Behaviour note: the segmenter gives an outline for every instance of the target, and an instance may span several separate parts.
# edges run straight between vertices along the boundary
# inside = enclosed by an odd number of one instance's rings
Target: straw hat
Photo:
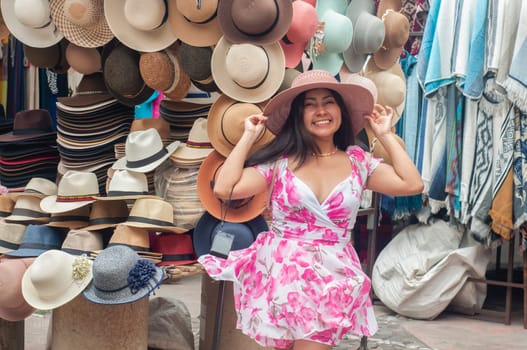
[[[285,54],[285,66],[288,68],[295,68],[300,62],[306,46],[315,33],[318,27],[318,19],[317,12],[314,6],[304,1],[294,1],[292,5],[293,9],[292,20],[290,25],[286,34],[279,42]]]
[[[52,46],[59,42],[63,37],[63,33],[56,28],[54,23],[50,20],[50,5],[48,0],[2,0],[0,3],[3,19],[11,34],[24,44],[37,48],[43,48]]]
[[[354,133],[356,136],[366,123],[364,116],[371,114],[375,102],[377,97],[377,92],[375,86],[371,80],[357,75],[353,75],[345,82],[339,83],[329,72],[321,70],[310,70],[300,74],[294,79],[290,88],[278,94],[269,101],[264,109],[264,113],[268,118],[266,125],[269,130],[275,134],[279,134],[289,115],[291,104],[295,97],[304,92],[316,88],[325,88],[333,90],[340,94],[346,106]]]
[[[225,37],[232,43],[248,43],[264,45],[276,42],[284,36],[288,29],[291,23],[293,12],[292,1],[288,0],[261,0],[257,1],[247,0],[220,0],[218,7],[218,16],[221,29]]]
[[[215,83],[222,92],[233,99],[250,103],[258,103],[267,100],[277,91],[280,86],[284,76],[285,64],[285,57],[282,49],[280,45],[277,41],[266,45],[261,46],[249,43],[233,44],[222,37],[219,41],[214,50],[212,56],[211,65],[212,73]]]
[[[84,227],[84,230],[95,231],[117,226],[119,224],[127,220],[129,212],[127,204],[124,200],[106,201],[100,201],[98,200],[92,204],[89,221],[89,226]]]
[[[29,224],[26,228],[24,235],[18,249],[5,253],[5,255],[12,257],[36,257],[48,250],[55,249],[60,249],[66,234],[65,230],[59,228],[49,227],[45,225],[37,225]]]
[[[5,195],[9,198],[15,200],[21,196],[31,196],[41,198],[48,196],[57,194],[57,185],[52,181],[48,179],[39,177],[32,177],[25,186],[23,191],[19,192],[9,192]]]
[[[131,248],[123,245],[115,245],[105,249],[98,254],[93,263],[93,281],[83,292],[83,296],[89,301],[99,304],[108,304],[106,305],[131,303],[149,296],[162,281],[164,276],[163,270],[147,260],[143,259]]]
[[[15,204],[15,201],[5,194],[1,194],[3,195],[0,195],[0,219],[9,216],[12,212],[13,208]]]
[[[20,259],[5,259],[0,261],[0,318],[12,322],[21,321],[30,316],[35,310],[35,308],[28,304],[24,298],[22,292],[21,281],[27,269],[35,259],[33,258],[24,258]]]
[[[169,11],[168,20],[175,36],[183,42],[193,46],[201,47],[215,45],[222,34],[217,14],[219,0],[202,0],[197,3],[193,1],[168,0]]]
[[[58,186],[58,194],[56,195],[44,197],[41,201],[40,206],[43,211],[50,213],[58,213],[73,210],[90,204],[95,201],[95,197],[99,195],[99,187],[97,177],[95,173],[69,170],[62,176]]]
[[[142,52],[153,52],[161,50],[169,46],[177,40],[171,28],[167,19],[168,15],[167,1],[159,0],[113,0],[111,1],[104,1],[104,8],[109,27],[118,39],[125,45],[135,50]]]
[[[172,47],[156,52],[142,53],[139,62],[139,71],[146,85],[155,90],[162,91],[165,97],[176,101],[184,98],[187,94],[191,84],[189,76],[183,71],[177,55],[177,47]]]
[[[147,259],[156,263],[160,262],[162,257],[160,252],[152,252],[150,247],[149,230],[145,228],[135,227],[120,224],[116,226],[107,246],[109,247],[117,245],[124,245],[132,249],[138,253],[141,258]]]
[[[181,141],[175,141],[165,147],[164,146],[160,136],[156,129],[151,128],[146,130],[136,131],[130,133],[127,138],[125,148],[125,157],[119,159],[113,164],[112,168],[116,170],[120,170],[124,169],[139,172],[145,173],[153,170],[163,163],[176,150]]]
[[[17,223],[10,223],[0,220],[0,254],[7,253],[18,249],[20,244],[22,240],[26,229],[26,225]]]
[[[102,46],[110,41],[115,36],[108,25],[104,11],[104,0],[50,0],[51,17],[52,21],[70,42],[82,47],[97,47]]]
[[[268,231],[269,229],[265,219],[260,215],[248,221],[239,223],[227,222],[223,222],[209,213],[205,212],[199,220],[194,230],[193,239],[195,251],[198,257],[209,253],[213,240],[217,233],[217,232],[221,230],[235,235],[234,240],[231,247],[231,251],[247,248],[253,243],[260,232]]]
[[[79,208],[64,212],[56,213],[51,214],[50,222],[45,225],[52,227],[56,227],[72,229],[77,229],[85,227],[89,224],[90,206],[84,206]]]
[[[227,96],[222,94],[212,105],[209,112],[207,124],[208,136],[215,150],[225,157],[229,155],[233,148],[243,135],[245,119],[249,116],[255,114],[261,114],[264,108],[264,104],[256,104],[239,102]],[[275,137],[265,127],[259,136],[255,141],[249,153],[251,153],[261,148],[270,142]]]
[[[41,200],[39,197],[29,196],[23,196],[19,197],[16,201],[15,205],[11,214],[4,219],[6,222],[24,224],[43,224],[49,222],[50,218],[49,214],[41,210],[40,206]]]
[[[89,75],[101,71],[102,67],[101,55],[97,48],[88,48],[79,46],[69,42],[65,52],[65,57],[68,63],[71,67],[75,71],[84,75]]]
[[[110,179],[106,197],[98,196],[95,198],[99,201],[110,201],[133,200],[140,198],[159,198],[159,197],[148,194],[148,183],[147,176],[143,173],[132,171],[124,170],[115,170]]]
[[[173,209],[169,203],[161,199],[151,198],[141,198],[136,200],[129,214],[128,219],[121,224],[135,227],[144,228],[155,231],[182,233],[188,230],[174,226]]]
[[[92,262],[85,256],[75,256],[60,250],[49,250],[38,256],[24,274],[22,281],[22,293],[25,299],[29,304],[37,309],[44,310],[51,310],[60,307],[73,299],[81,293],[92,280]]]
[[[213,147],[209,139],[207,130],[208,118],[197,118],[194,122],[189,134],[187,141],[181,146],[177,148],[175,152],[171,155],[171,159],[179,162],[192,161],[197,159],[202,160],[207,157],[209,153],[213,151]]]
[[[221,220],[223,215],[225,220],[231,222],[243,222],[248,221],[256,217],[262,213],[266,207],[267,203],[267,191],[257,194],[250,198],[238,200],[233,200],[231,206],[227,207],[225,203],[214,195],[213,190],[215,177],[219,169],[223,165],[225,158],[220,153],[214,151],[209,154],[200,167],[197,177],[197,188],[199,197],[206,211],[215,217]]]
[[[401,0],[390,0],[386,1],[381,1],[377,10],[377,17],[381,18],[384,23],[385,29],[385,36],[382,47],[372,55],[377,66],[382,69],[387,69],[397,62],[403,50],[405,45],[409,38],[410,30],[410,24],[408,18],[403,14],[398,12],[402,6]]]
[[[385,34],[385,29],[384,24],[381,19],[375,16],[375,4],[373,0],[353,0],[347,8],[346,14],[351,20],[353,24],[353,34],[352,41],[349,47],[344,51],[343,56],[346,67],[352,72],[360,72],[367,59],[368,55],[379,50],[383,43]]]
[[[218,91],[218,88],[213,79],[211,68],[211,62],[213,51],[213,46],[198,47],[189,45],[183,42],[179,47],[178,55],[182,70],[189,76],[192,83],[199,89],[203,91],[210,92]]]
[[[93,252],[98,251],[103,249],[103,241],[102,234],[99,232],[89,231],[85,229],[71,229],[67,234],[63,242],[61,250],[62,250],[72,255],[81,255],[85,254],[89,256]]]

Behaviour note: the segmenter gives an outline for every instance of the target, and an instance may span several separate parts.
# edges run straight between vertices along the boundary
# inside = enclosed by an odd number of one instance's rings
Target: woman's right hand
[[[257,137],[261,135],[265,128],[265,122],[267,121],[267,117],[261,114],[257,114],[259,115],[252,115],[248,117],[245,119],[244,128],[245,132],[250,134],[254,137]]]

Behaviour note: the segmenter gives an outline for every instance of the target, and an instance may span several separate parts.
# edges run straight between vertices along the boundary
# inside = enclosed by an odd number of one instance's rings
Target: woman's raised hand
[[[376,136],[378,137],[388,133],[392,133],[392,127],[391,123],[394,111],[389,105],[385,107],[379,104],[375,104],[371,115],[367,116],[368,121],[371,128]]]
[[[267,117],[261,114],[257,114],[259,115],[252,115],[246,118],[245,121],[244,127],[246,132],[253,134],[256,137],[260,135],[262,135],[261,134],[265,128],[265,123],[267,119]]]

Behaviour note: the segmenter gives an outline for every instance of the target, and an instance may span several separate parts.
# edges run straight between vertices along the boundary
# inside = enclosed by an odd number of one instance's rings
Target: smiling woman
[[[405,195],[421,192],[422,184],[419,173],[391,132],[392,109],[374,104],[376,91],[372,81],[360,76],[355,76],[340,84],[328,71],[312,70],[300,74],[293,81],[290,88],[279,93],[268,102],[262,114],[250,115],[245,119],[244,132],[219,171],[214,187],[214,194],[223,200],[246,198],[270,189],[271,230],[262,232],[248,248],[232,251],[225,260],[208,254],[198,258],[210,276],[216,279],[233,281],[239,328],[261,345],[284,349],[326,350],[337,345],[345,334],[350,332],[360,336],[372,336],[378,329],[369,293],[371,281],[364,272],[350,239],[360,205],[361,194],[366,189],[393,195]],[[392,158],[393,166],[385,164],[355,144],[355,137],[367,122]],[[265,126],[277,136],[271,142],[253,153],[249,153]]]

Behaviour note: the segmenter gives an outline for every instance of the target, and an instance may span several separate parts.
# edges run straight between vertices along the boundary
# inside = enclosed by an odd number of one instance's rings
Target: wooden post
[[[24,350],[24,320],[13,322],[7,321],[0,318],[0,350]]]

